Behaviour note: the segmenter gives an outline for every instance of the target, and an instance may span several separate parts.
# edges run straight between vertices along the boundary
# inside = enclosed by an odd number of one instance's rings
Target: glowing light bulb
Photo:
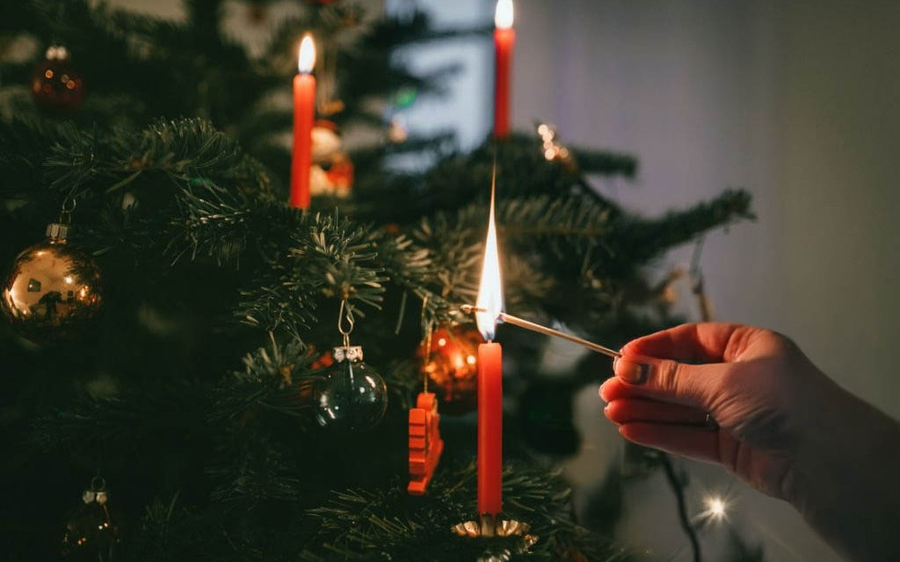
[[[727,519],[728,502],[720,496],[709,496],[704,499],[705,511],[700,514],[700,517],[706,520],[719,522]]]

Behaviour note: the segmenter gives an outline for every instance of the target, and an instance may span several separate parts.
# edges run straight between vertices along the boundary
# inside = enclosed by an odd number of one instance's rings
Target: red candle
[[[502,502],[502,349],[499,343],[479,344],[478,351],[478,502],[479,513],[496,516],[501,512]]]
[[[315,61],[315,46],[310,35],[306,33],[301,42],[298,65],[299,73],[294,79],[293,84],[294,117],[293,124],[293,144],[291,178],[291,194],[290,203],[293,208],[308,209],[311,201],[310,190],[310,175],[312,160],[312,132],[314,116],[316,81],[312,73]]]
[[[494,134],[495,138],[506,138],[509,134],[510,122],[510,100],[511,96],[510,83],[511,63],[513,47],[515,39],[515,31],[512,27],[513,21],[513,7],[512,0],[498,0],[495,13],[495,30],[494,34],[496,62],[495,69],[495,113]]]
[[[502,510],[502,350],[500,344],[492,342],[498,318],[503,309],[502,284],[494,212],[494,194],[492,189],[489,220],[481,279],[477,298],[475,319],[479,330],[488,342],[478,346],[478,505],[480,515],[497,516]]]

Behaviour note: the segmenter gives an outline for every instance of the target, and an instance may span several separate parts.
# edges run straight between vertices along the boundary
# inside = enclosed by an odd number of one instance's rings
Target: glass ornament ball
[[[32,73],[30,87],[33,100],[40,109],[50,112],[72,113],[83,104],[86,92],[84,81],[79,72],[72,66],[67,48],[55,45],[48,48],[45,59],[36,65]]]
[[[314,404],[316,418],[321,426],[332,429],[357,431],[371,429],[379,423],[386,411],[388,398],[387,388],[383,378],[362,360],[362,348],[357,346],[335,348],[333,352],[335,363],[326,369],[324,378],[316,385]]]
[[[27,248],[17,257],[0,293],[0,306],[4,315],[22,336],[40,343],[69,337],[74,335],[100,314],[103,301],[100,270],[91,257],[70,247],[64,239],[52,237],[46,241]]]
[[[61,554],[64,559],[74,561],[109,562],[113,559],[114,552],[119,542],[119,534],[117,525],[111,517],[108,505],[108,494],[103,490],[91,490],[84,491],[83,498],[83,503],[67,520],[61,547]]]

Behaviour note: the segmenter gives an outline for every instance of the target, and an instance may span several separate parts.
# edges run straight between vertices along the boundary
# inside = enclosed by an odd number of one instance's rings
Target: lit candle
[[[312,160],[312,132],[314,116],[316,81],[312,73],[315,62],[315,45],[310,34],[305,34],[299,50],[298,73],[293,82],[294,119],[293,124],[293,145],[291,179],[291,206],[295,208],[306,209],[310,206],[310,175]]]
[[[495,12],[495,30],[494,34],[496,59],[495,74],[495,113],[494,134],[495,138],[506,138],[509,134],[510,100],[511,96],[510,85],[510,77],[512,53],[515,40],[515,31],[513,27],[513,5],[512,0],[498,0]]]
[[[498,316],[503,310],[503,302],[497,239],[494,214],[494,196],[492,190],[489,221],[481,280],[476,304],[477,310],[475,317],[478,328],[487,342],[478,346],[478,506],[480,515],[489,515],[494,518],[501,512],[502,502],[502,351],[500,344],[492,342]]]

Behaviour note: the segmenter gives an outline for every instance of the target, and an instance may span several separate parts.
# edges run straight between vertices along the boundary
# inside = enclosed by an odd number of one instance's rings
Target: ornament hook
[[[72,197],[70,193],[63,201],[61,207],[59,218],[59,223],[65,225],[69,225],[71,221],[71,216],[76,206],[76,199]]]
[[[338,326],[338,330],[343,336],[344,347],[349,347],[349,336],[354,328],[355,320],[352,311],[352,305],[348,303],[347,299],[342,299],[339,313]],[[344,324],[345,320],[347,324],[347,329],[344,328]]]
[[[90,484],[92,492],[100,492],[105,491],[106,482],[104,478],[98,475],[93,477]]]

